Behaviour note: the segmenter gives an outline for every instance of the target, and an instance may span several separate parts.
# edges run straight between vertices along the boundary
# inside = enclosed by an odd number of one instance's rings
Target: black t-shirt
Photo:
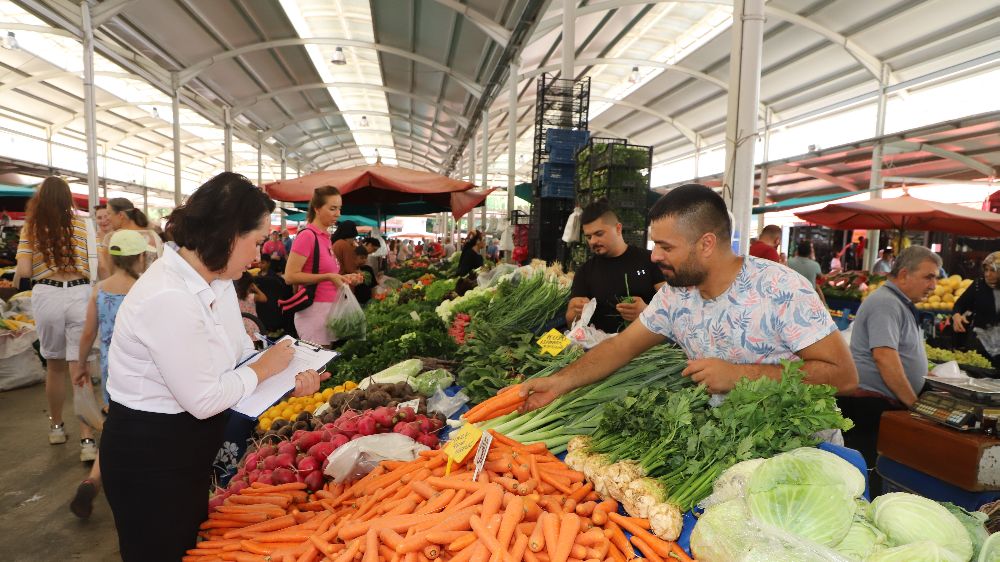
[[[625,322],[615,308],[622,298],[629,296],[640,297],[648,305],[657,290],[653,286],[665,281],[662,272],[651,260],[651,251],[629,246],[621,256],[614,258],[594,256],[581,266],[575,275],[571,292],[571,297],[581,297],[596,298],[597,304],[591,324],[608,333],[615,333],[624,328]],[[628,280],[628,292],[626,292],[626,275]]]
[[[464,277],[476,269],[480,268],[484,263],[484,258],[474,249],[472,247],[463,249],[460,258],[457,273],[457,277]]]

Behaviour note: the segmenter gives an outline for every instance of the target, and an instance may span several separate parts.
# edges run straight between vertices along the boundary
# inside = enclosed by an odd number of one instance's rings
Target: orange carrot
[[[502,505],[504,491],[498,484],[490,484],[487,489],[482,506],[482,520],[489,520],[494,514],[498,513]]]
[[[555,478],[549,473],[544,471],[540,471],[541,482],[545,482],[557,490],[567,495],[572,495],[572,489]]]
[[[456,539],[448,545],[447,550],[451,552],[457,552],[466,550],[466,548],[476,542],[476,536],[474,532],[466,532],[460,537]]]
[[[609,521],[604,529],[605,535],[611,542],[625,556],[628,561],[636,557],[634,551],[635,550],[629,542],[620,527],[613,522]]]
[[[542,520],[547,514],[543,513],[539,520],[535,525],[528,542],[528,547],[531,552],[540,552],[545,546],[544,526]]]
[[[664,559],[638,535],[634,535],[630,538],[632,544],[636,546],[646,559],[652,562],[664,562]]]
[[[455,478],[429,477],[426,482],[435,488],[442,489],[452,488],[457,489],[464,489],[471,492],[475,492],[486,485],[485,484],[469,481],[460,480]]]
[[[648,534],[647,527],[644,528],[642,524],[637,522],[631,518],[626,517],[614,512],[608,514],[610,520],[612,521],[623,529],[634,535],[640,535]]]
[[[296,524],[293,514],[280,517],[224,533],[224,538],[229,539],[248,536],[249,533],[272,531],[283,529]]]
[[[480,543],[484,544],[488,551],[499,553],[499,558],[506,562],[510,562],[511,558],[509,551],[499,543],[496,536],[489,530],[479,517],[475,515],[469,520],[473,530],[478,536]]]
[[[584,485],[578,488],[570,495],[570,499],[574,500],[578,503],[584,500],[588,493],[593,490],[593,484],[590,482],[586,482]]]
[[[585,502],[581,503],[578,503],[575,509],[576,513],[581,516],[591,516],[597,504],[594,502]]]
[[[552,556],[550,562],[566,562],[569,556],[576,537],[580,529],[580,518],[574,513],[563,515],[560,524],[557,540],[556,547]]]
[[[379,558],[378,549],[379,541],[377,531],[373,526],[367,531],[365,538],[365,550],[362,562],[378,562],[378,556]]]
[[[516,529],[516,525],[520,522],[524,515],[523,499],[519,496],[514,496],[509,503],[503,515],[497,536],[497,540],[502,548],[508,549]]]
[[[422,554],[429,560],[433,560],[438,558],[440,554],[440,549],[439,545],[435,544],[431,544],[423,549]]]
[[[512,562],[521,562],[527,549],[528,536],[518,531],[513,547],[511,549]]]
[[[448,489],[437,493],[424,504],[417,512],[417,514],[427,514],[436,512],[445,509],[446,507],[456,495],[456,489]]]
[[[436,532],[428,532],[426,536],[428,541],[434,544],[444,545],[448,545],[461,537],[472,534],[467,531],[438,531]]]
[[[550,559],[554,559],[559,533],[559,516],[554,513],[544,513],[539,522],[543,527],[544,543],[547,555]]]

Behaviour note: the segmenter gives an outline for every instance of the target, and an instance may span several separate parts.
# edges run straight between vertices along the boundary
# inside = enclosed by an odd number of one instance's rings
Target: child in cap
[[[73,381],[75,385],[89,384],[90,376],[86,370],[87,359],[95,340],[99,335],[101,375],[105,407],[111,402],[107,392],[108,370],[108,353],[118,310],[125,297],[146,267],[147,253],[156,251],[141,233],[133,230],[119,230],[110,237],[107,249],[113,265],[112,275],[95,285],[88,304],[87,315],[80,342],[80,364],[83,369],[79,379]],[[100,487],[101,480],[99,463],[95,443],[92,457],[85,459],[81,453],[81,460],[94,460],[90,475],[78,487],[76,495],[70,505],[71,511],[80,518],[87,518],[91,513],[93,500]]]

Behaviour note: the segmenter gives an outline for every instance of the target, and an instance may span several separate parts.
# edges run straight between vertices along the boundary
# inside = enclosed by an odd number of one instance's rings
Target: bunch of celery
[[[558,398],[543,408],[522,414],[516,412],[485,422],[482,427],[486,429],[494,429],[522,443],[543,442],[553,453],[558,454],[566,450],[566,445],[573,436],[593,433],[598,428],[606,404],[645,387],[653,387],[669,390],[690,386],[690,380],[679,376],[686,364],[686,357],[682,351],[671,345],[659,345],[637,357],[602,381],[576,389]],[[550,375],[561,368],[561,364],[557,363],[531,377],[536,378]]]

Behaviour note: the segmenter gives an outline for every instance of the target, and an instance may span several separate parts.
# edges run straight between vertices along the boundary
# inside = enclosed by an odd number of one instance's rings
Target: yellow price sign
[[[572,342],[560,332],[554,328],[537,339],[537,343],[541,348],[543,353],[548,353],[554,356],[557,355]]]
[[[453,434],[444,449],[449,459],[449,465],[451,462],[458,463],[463,462],[470,452],[475,448],[483,433],[478,427],[470,423],[466,423],[463,427]]]

